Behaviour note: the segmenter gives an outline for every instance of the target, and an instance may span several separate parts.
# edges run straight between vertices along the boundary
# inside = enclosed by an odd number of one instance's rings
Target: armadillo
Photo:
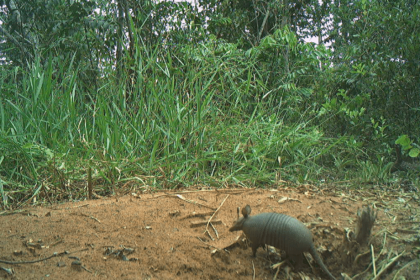
[[[242,211],[243,217],[239,218],[229,230],[232,231],[237,231],[242,230],[252,243],[253,256],[255,257],[256,255],[257,248],[266,244],[284,250],[289,257],[300,260],[303,256],[303,252],[309,252],[314,258],[321,268],[331,279],[335,279],[323,263],[314,246],[312,234],[304,224],[298,220],[288,215],[275,213],[262,213],[254,216],[250,216],[251,208],[248,204]]]

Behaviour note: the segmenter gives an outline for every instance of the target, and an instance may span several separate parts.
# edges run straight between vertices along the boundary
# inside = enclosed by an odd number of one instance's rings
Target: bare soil
[[[362,192],[325,189],[321,190],[312,186],[305,185],[297,187],[280,187],[272,190],[258,189],[219,189],[199,188],[195,190],[154,192],[146,190],[121,196],[46,206],[30,207],[14,213],[4,213],[0,218],[0,279],[254,279],[323,279],[327,277],[308,254],[301,265],[286,260],[277,271],[270,266],[284,260],[285,255],[270,249],[269,254],[262,248],[258,249],[256,258],[251,257],[252,252],[241,232],[229,232],[229,228],[237,218],[237,207],[252,206],[252,215],[264,212],[279,212],[295,217],[304,222],[313,233],[315,246],[325,264],[337,279],[348,276],[357,279],[373,279],[373,263],[379,279],[420,279],[420,262],[419,203],[418,196],[401,193],[390,194],[384,198],[383,192],[371,190]],[[369,245],[362,245],[356,251],[352,251],[343,244],[355,227],[357,210],[366,205],[372,205],[378,214]],[[37,261],[33,263],[18,263],[24,261]]]

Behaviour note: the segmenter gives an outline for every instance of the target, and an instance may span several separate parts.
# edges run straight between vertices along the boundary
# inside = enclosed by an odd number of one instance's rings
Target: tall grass
[[[343,137],[338,139],[324,137],[313,115],[301,115],[297,118],[295,113],[274,99],[255,100],[256,93],[268,90],[261,80],[256,84],[254,77],[259,75],[256,62],[243,61],[235,54],[217,57],[211,52],[202,57],[194,57],[189,61],[173,61],[164,51],[144,52],[139,47],[133,64],[136,82],[127,102],[126,95],[128,76],[117,80],[112,75],[111,69],[106,69],[96,91],[89,91],[78,82],[79,69],[75,66],[71,57],[58,64],[54,57],[43,63],[39,60],[25,69],[12,69],[2,75],[3,84],[0,99],[0,194],[4,208],[28,202],[28,199],[46,201],[61,199],[83,199],[86,195],[84,189],[88,168],[92,167],[95,183],[95,191],[100,194],[113,193],[118,186],[168,188],[204,183],[219,186],[229,183],[266,186],[280,179],[298,181],[323,179],[328,169],[348,155],[360,154],[360,147]]]

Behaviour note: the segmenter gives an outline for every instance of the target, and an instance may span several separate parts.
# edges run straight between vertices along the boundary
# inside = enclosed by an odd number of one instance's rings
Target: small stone
[[[76,270],[79,271],[83,270],[82,269],[82,263],[80,261],[76,260],[72,262],[71,267]]]

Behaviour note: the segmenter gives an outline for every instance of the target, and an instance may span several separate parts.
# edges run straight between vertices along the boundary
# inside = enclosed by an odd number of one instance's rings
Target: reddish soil
[[[384,270],[379,279],[391,279],[398,274],[399,279],[420,279],[419,244],[419,201],[404,202],[401,208],[390,207],[389,203],[403,203],[395,198],[377,200],[380,194],[322,190],[306,185],[298,187],[282,187],[274,190],[252,189],[226,189],[218,190],[202,189],[193,191],[141,192],[124,196],[53,205],[48,207],[30,207],[16,213],[0,216],[0,279],[254,279],[273,279],[277,271],[269,266],[280,261],[284,255],[272,252],[268,255],[262,248],[258,249],[256,258],[252,258],[251,249],[247,247],[241,232],[229,232],[229,228],[237,218],[237,206],[243,207],[248,203],[252,208],[252,215],[264,212],[278,212],[293,216],[304,222],[313,233],[315,246],[331,273],[338,279],[346,275],[351,277],[368,270],[355,279],[370,279],[372,274],[371,248],[374,249],[377,273],[388,263],[390,268]],[[354,256],[344,250],[345,229],[354,229],[358,208],[374,204],[378,215],[373,231],[372,246],[361,247],[358,260],[354,261]],[[325,279],[326,276],[308,254],[303,263],[296,265],[292,262],[286,262],[278,271],[277,279],[287,279],[287,273],[293,279]],[[207,222],[216,211],[212,219],[214,229],[209,225],[208,230],[214,240],[205,232]],[[12,262],[39,260],[51,256],[51,258],[33,263],[17,264]],[[406,220],[408,226],[400,227]],[[406,231],[397,231],[402,227]],[[392,261],[399,254],[398,260]]]

